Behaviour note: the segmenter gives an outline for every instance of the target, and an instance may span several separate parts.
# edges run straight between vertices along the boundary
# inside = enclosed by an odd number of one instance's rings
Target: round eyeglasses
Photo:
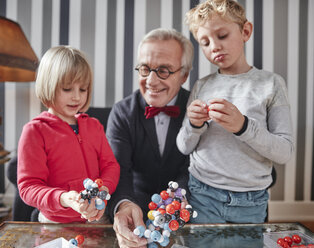
[[[157,76],[161,79],[167,79],[170,75],[175,73],[181,70],[183,68],[181,67],[175,71],[170,71],[167,67],[163,66],[161,66],[155,69],[151,69],[149,66],[145,65],[140,65],[134,69],[139,72],[139,75],[143,77],[147,77],[150,75],[151,71],[155,72]]]

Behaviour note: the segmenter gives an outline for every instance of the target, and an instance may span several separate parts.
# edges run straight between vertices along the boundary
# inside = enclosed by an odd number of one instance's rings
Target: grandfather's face
[[[182,49],[179,43],[175,40],[169,40],[163,41],[157,40],[159,41],[147,41],[141,46],[139,54],[139,66],[144,65],[151,69],[164,68],[168,68],[168,70],[175,73],[169,75],[168,79],[163,79],[157,76],[157,72],[151,71],[149,75],[145,77],[139,75],[139,85],[140,91],[148,105],[158,107],[162,107],[168,104],[177,94],[181,86],[186,80],[188,75],[182,75],[181,67]]]

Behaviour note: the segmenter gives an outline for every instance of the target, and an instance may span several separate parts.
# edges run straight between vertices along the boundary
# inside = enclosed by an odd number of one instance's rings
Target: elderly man
[[[135,69],[139,74],[139,90],[114,105],[110,114],[106,134],[113,151],[121,167],[120,181],[116,191],[108,205],[109,214],[114,221],[114,226],[120,247],[138,247],[146,245],[146,239],[141,239],[132,233],[133,229],[139,225],[144,225],[143,220],[148,210],[148,204],[152,195],[166,189],[169,181],[177,181],[181,187],[187,188],[189,158],[180,153],[176,145],[176,137],[182,124],[186,109],[189,92],[181,87],[186,80],[192,67],[193,55],[193,45],[188,39],[175,30],[161,29],[155,29],[148,33],[141,41],[138,48],[138,64]]]

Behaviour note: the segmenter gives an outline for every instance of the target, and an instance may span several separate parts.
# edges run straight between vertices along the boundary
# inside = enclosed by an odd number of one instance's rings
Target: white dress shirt
[[[159,114],[154,117],[155,124],[156,128],[156,131],[158,142],[160,154],[162,157],[164,149],[170,120],[171,117],[165,113],[164,112],[160,112]],[[173,106],[176,101],[177,97],[176,95],[167,105],[168,106]]]

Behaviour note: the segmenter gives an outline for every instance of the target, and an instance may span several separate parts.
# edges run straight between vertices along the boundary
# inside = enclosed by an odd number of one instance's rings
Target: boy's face
[[[239,25],[231,21],[227,21],[223,19],[217,15],[214,15],[210,20],[204,23],[204,25],[200,26],[197,32],[197,38],[200,45],[206,58],[212,63],[216,65],[220,68],[220,73],[225,74],[236,74],[243,73],[247,71],[249,66],[246,61],[244,51],[244,44],[249,38],[252,32],[252,24],[248,22],[244,25],[243,29],[241,32]]]
[[[139,75],[139,85],[140,91],[144,98],[147,104],[156,107],[162,107],[168,104],[178,93],[182,84],[186,81],[187,75],[182,75],[181,67],[182,49],[179,43],[175,40],[156,40],[152,41],[148,41],[143,44],[140,49],[138,61],[140,66],[145,66],[148,68],[155,70],[158,68],[167,68],[171,72],[175,72],[165,79],[158,77],[156,71],[151,71],[147,77]]]

